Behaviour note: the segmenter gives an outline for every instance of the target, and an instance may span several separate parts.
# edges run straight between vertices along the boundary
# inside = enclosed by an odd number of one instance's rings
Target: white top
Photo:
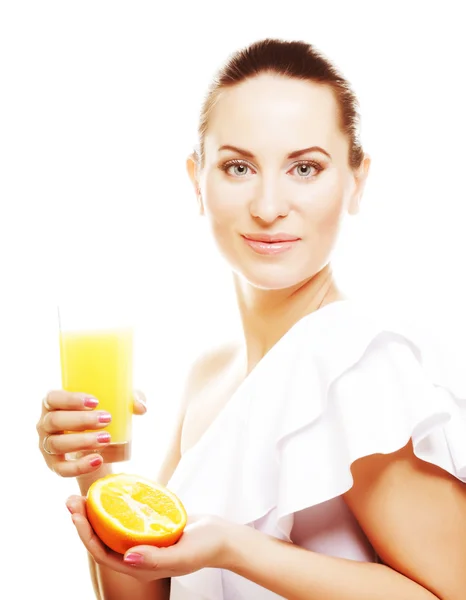
[[[434,380],[423,365],[420,350],[414,342],[382,319],[368,314],[367,309],[346,300],[329,304],[299,320],[265,356],[240,386],[197,443],[184,454],[168,485],[181,499],[189,514],[213,514],[241,524],[246,524],[281,539],[289,540],[313,551],[360,561],[377,561],[375,552],[341,497],[352,485],[351,464],[359,458],[376,453],[391,453],[403,447],[411,437],[415,454],[466,482],[466,384],[461,392]],[[279,596],[227,570],[209,568],[172,579],[170,600],[272,600]]]

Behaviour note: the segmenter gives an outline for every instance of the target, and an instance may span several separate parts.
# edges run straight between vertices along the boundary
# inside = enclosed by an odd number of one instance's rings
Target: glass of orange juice
[[[111,436],[110,445],[91,451],[100,453],[106,462],[117,462],[130,460],[131,454],[133,399],[133,346],[134,328],[128,315],[112,306],[94,306],[60,304],[58,308],[62,386],[64,390],[72,392],[83,392],[93,396],[100,402],[95,410],[103,410],[109,412],[112,418],[111,423],[102,431],[107,431]]]

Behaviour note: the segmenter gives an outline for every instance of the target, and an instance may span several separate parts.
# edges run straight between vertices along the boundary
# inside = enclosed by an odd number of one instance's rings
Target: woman
[[[67,503],[78,533],[89,553],[97,597],[104,599],[215,600],[287,598],[297,600],[395,600],[461,599],[466,591],[466,433],[464,405],[447,388],[434,385],[422,367],[419,350],[410,339],[344,297],[333,278],[330,259],[343,218],[357,213],[371,162],[359,144],[357,101],[348,83],[324,56],[305,43],[263,40],[233,55],[214,81],[204,103],[199,127],[200,147],[188,160],[187,166],[202,214],[207,218],[218,246],[233,272],[244,337],[241,346],[229,346],[201,358],[191,370],[174,440],[158,478],[180,496],[192,519],[179,543],[169,549],[134,547],[122,558],[105,549],[88,526],[84,497],[72,496]],[[60,435],[63,430],[79,431],[99,425],[84,395],[58,391],[48,394],[38,426],[41,447],[48,464],[61,475],[77,477],[83,496],[92,481],[111,471],[95,453],[74,463],[64,461],[64,452],[95,447],[98,433]]]

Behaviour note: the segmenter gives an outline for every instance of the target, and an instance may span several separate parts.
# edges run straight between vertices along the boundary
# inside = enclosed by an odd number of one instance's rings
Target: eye
[[[302,161],[294,166],[292,170],[295,169],[297,170],[298,177],[302,179],[310,179],[318,175],[323,169],[322,165],[316,162],[312,161]]]
[[[240,160],[231,160],[220,166],[222,170],[232,177],[241,178],[248,174],[248,169],[251,170],[251,167],[246,163]]]
[[[249,174],[248,172],[253,171],[252,167],[244,161],[237,159],[233,159],[220,166],[221,170],[228,174],[229,176],[237,178],[242,178]],[[315,177],[323,170],[323,166],[314,161],[302,161],[292,167],[291,171],[296,170],[299,178],[302,179],[311,179]]]

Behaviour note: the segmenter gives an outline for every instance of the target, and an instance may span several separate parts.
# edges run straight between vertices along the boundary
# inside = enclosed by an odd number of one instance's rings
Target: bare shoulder
[[[228,401],[240,383],[243,375],[244,366],[242,359],[241,344],[227,344],[209,351],[203,355],[193,367],[191,377],[186,389],[185,407],[180,442],[180,449],[182,455],[195,445],[202,437],[206,431]]]
[[[181,458],[182,448],[183,429],[186,421],[190,406],[197,401],[210,382],[218,378],[220,374],[225,372],[241,351],[239,343],[227,343],[206,350],[193,362],[185,377],[184,387],[175,421],[173,433],[157,478],[160,483],[166,485],[172,476]]]
[[[186,392],[184,400],[186,408],[193,397],[200,391],[215,377],[229,367],[237,358],[241,350],[240,344],[235,342],[230,342],[208,349],[197,358],[193,363],[186,379],[186,383],[185,388]]]

